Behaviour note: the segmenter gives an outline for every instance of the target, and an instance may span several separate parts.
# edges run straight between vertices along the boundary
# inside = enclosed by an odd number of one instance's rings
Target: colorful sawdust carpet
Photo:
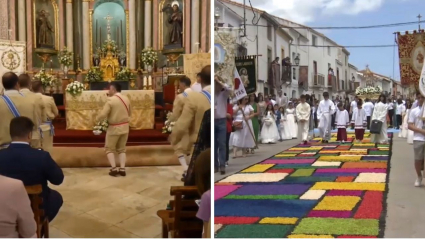
[[[391,144],[376,144],[370,143],[370,133],[365,133],[365,140],[361,143],[353,143],[351,138],[355,135],[349,134],[350,142],[342,143],[335,142],[335,133],[330,143],[321,143],[319,139],[315,139],[308,145],[298,145],[226,178],[215,184],[215,223],[216,237],[223,238],[278,238],[287,237],[291,238],[314,237],[334,238],[351,237],[383,237],[385,224],[387,187],[391,149]],[[392,133],[388,135],[392,140]]]

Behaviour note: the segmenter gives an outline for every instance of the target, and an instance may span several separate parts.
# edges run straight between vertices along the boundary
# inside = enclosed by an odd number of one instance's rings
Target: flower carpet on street
[[[376,144],[370,143],[370,134],[366,133],[362,143],[353,143],[354,134],[348,134],[349,142],[341,143],[337,142],[335,133],[329,143],[321,143],[319,138],[312,140],[309,145],[301,144],[277,154],[272,157],[221,180],[215,184],[215,224],[216,238],[312,238],[383,237],[385,225],[386,205],[392,141],[388,144]],[[392,139],[392,133],[388,137]]]

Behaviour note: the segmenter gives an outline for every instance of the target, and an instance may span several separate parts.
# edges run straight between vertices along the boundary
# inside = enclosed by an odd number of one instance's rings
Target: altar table
[[[66,121],[67,129],[72,130],[92,130],[96,123],[96,116],[99,114],[107,100],[107,91],[83,91],[82,94],[74,97],[68,93],[66,93],[66,104],[65,108],[66,112]],[[129,90],[120,92],[129,98],[131,105],[131,109],[130,128],[135,130],[148,129],[153,129],[155,121],[155,100],[154,90]]]

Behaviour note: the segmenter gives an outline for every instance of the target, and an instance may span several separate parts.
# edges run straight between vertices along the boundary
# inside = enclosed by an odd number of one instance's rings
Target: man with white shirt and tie
[[[4,95],[0,97],[0,113],[1,117],[0,124],[0,149],[7,148],[11,142],[10,129],[10,123],[12,119],[17,117],[24,116],[32,120],[34,124],[38,121],[36,111],[35,112],[36,107],[35,102],[30,99],[19,92],[18,76],[12,72],[6,72],[2,77],[2,83],[4,87]],[[34,130],[38,129],[35,126]]]
[[[214,135],[215,145],[214,143],[215,151],[214,160],[215,173],[219,170],[222,175],[225,174],[226,152],[226,137],[227,127],[226,123],[227,107],[227,100],[229,96],[232,89],[226,84],[221,82],[216,75],[215,80],[215,102],[214,111],[215,109],[214,118]]]
[[[367,103],[363,104],[362,108],[364,109],[367,119],[367,129],[370,129],[370,123],[371,117],[374,107],[373,103],[368,98],[364,101]]]

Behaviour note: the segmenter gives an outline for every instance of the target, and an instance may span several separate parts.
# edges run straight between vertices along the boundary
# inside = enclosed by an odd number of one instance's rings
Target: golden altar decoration
[[[191,79],[192,84],[196,82],[197,77],[197,74],[201,72],[202,68],[208,65],[211,65],[211,53],[197,53],[195,54],[185,54],[183,55],[184,63],[184,74]]]
[[[108,50],[105,56],[101,57],[100,62],[100,68],[104,73],[103,81],[114,81],[116,75],[119,71],[120,70],[120,66],[118,60],[118,56],[114,55],[111,50],[111,46],[109,44],[108,46]]]
[[[74,97],[67,93],[66,94],[66,122],[68,130],[92,130],[96,123],[96,116],[99,114],[107,100],[106,91],[83,91],[81,95]],[[130,90],[126,91],[122,91],[122,94],[128,97],[131,103],[131,109],[130,128],[133,130],[154,129],[155,115],[155,103],[154,90]]]

